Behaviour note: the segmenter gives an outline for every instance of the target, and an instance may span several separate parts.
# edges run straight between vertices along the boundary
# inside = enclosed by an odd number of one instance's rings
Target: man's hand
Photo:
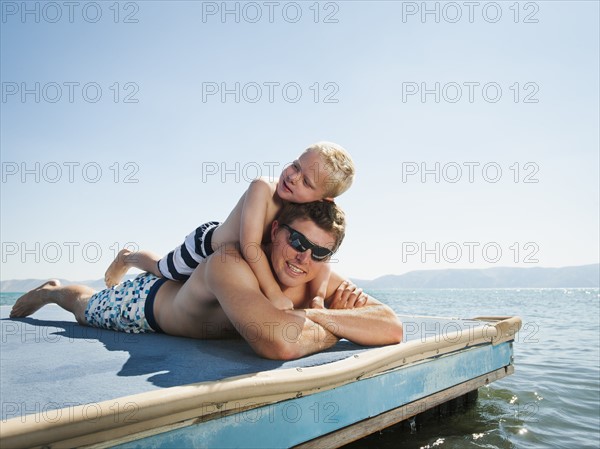
[[[328,309],[351,309],[361,307],[367,303],[368,297],[363,291],[363,289],[359,288],[349,280],[345,280],[339,286],[327,304]],[[312,300],[314,304],[318,297]]]
[[[368,346],[394,344],[402,342],[403,333],[402,324],[392,309],[366,294],[351,282],[342,280],[338,275],[334,275],[332,289],[327,292],[328,297],[325,302],[326,308],[321,307],[321,298],[314,298],[311,303],[311,308],[305,309],[306,317],[311,321],[319,325],[339,338],[345,338],[357,344]]]

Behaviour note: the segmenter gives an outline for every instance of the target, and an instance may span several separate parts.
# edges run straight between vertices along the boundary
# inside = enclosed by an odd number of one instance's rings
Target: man
[[[339,275],[331,272],[324,305],[314,301],[307,285],[327,268],[320,255],[336,251],[344,237],[345,223],[343,212],[331,201],[303,204],[287,204],[271,226],[270,243],[263,246],[272,270],[283,292],[294,304],[294,310],[279,310],[265,297],[251,268],[234,245],[221,247],[194,271],[184,284],[157,278],[147,272],[112,289],[96,292],[85,286],[60,286],[58,281],[50,281],[20,298],[12,308],[11,317],[28,316],[47,303],[55,303],[74,314],[80,324],[131,332],[164,332],[168,334],[201,339],[226,337],[239,333],[259,355],[267,358],[288,360],[297,358],[328,348],[341,337],[363,345],[381,345],[399,343],[402,338],[402,325],[392,310],[378,301],[347,286]]]

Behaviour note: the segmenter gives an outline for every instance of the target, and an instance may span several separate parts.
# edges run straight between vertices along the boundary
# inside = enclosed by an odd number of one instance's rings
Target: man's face
[[[271,254],[271,260],[275,276],[283,287],[293,287],[308,283],[318,275],[325,262],[313,260],[311,256],[313,250],[309,249],[303,252],[296,251],[289,243],[290,230],[282,226],[274,220],[271,232],[272,245]],[[312,220],[298,219],[288,225],[302,234],[314,244],[326,248],[333,248],[335,244],[335,236],[319,228]]]

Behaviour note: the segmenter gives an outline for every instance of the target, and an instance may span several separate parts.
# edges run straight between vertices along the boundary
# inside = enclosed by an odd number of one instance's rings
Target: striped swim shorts
[[[186,237],[183,243],[158,261],[158,271],[167,279],[184,282],[188,279],[199,264],[213,253],[212,240],[212,236],[214,232],[221,223],[213,221],[201,225]]]
[[[85,311],[85,317],[88,325],[95,327],[130,333],[157,332],[162,332],[154,318],[153,308],[155,295],[159,287],[166,281],[149,273],[142,273],[135,278],[124,282],[112,288],[103,290],[92,295]]]

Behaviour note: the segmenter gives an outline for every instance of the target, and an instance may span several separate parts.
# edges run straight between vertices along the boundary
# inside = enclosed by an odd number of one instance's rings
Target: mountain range
[[[358,285],[366,289],[405,288],[579,288],[600,288],[600,264],[554,268],[533,267],[527,268],[497,267],[485,269],[459,269],[425,270],[412,271],[401,275],[385,275],[372,280],[351,279]],[[44,279],[25,279],[21,280],[8,280],[0,281],[0,292],[23,292],[33,289],[45,281]],[[83,284],[95,289],[100,290],[104,288],[104,283],[103,279],[83,281],[72,281],[60,279],[62,285]],[[125,278],[131,278],[136,275],[130,275]]]
[[[591,264],[589,265],[554,268],[533,267],[527,268],[499,267],[484,269],[459,269],[425,270],[412,271],[401,275],[388,275],[379,277],[373,280],[352,280],[358,285],[367,289],[402,288],[580,288],[600,288],[600,264]]]

